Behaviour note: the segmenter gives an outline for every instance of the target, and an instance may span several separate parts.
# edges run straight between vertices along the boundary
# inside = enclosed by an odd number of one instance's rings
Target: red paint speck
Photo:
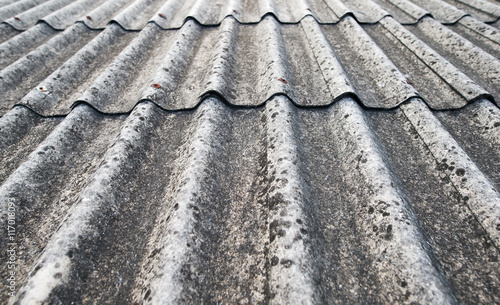
[[[281,78],[277,79],[282,82],[283,82],[283,83],[288,85],[288,83],[285,79]]]

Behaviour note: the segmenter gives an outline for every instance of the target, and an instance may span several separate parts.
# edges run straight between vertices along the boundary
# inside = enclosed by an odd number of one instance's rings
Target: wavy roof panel
[[[15,206],[19,288],[15,299],[24,302],[58,301],[99,302],[105,300],[122,303],[143,302],[154,303],[214,301],[284,302],[291,299],[307,302],[440,302],[495,302],[498,276],[498,208],[499,108],[484,100],[457,111],[433,112],[418,98],[391,111],[366,111],[348,97],[329,107],[310,109],[297,108],[287,98],[278,96],[259,108],[245,109],[229,108],[216,98],[209,98],[194,110],[168,112],[149,102],[139,103],[129,115],[102,115],[86,105],[79,105],[66,117],[44,118],[19,105],[0,120],[2,166],[0,196],[3,212]]]
[[[79,23],[58,34],[40,24],[0,45],[4,69],[0,71],[3,82],[0,86],[5,95],[2,104],[4,111],[16,104],[25,105],[43,115],[66,115],[76,103],[84,102],[105,113],[128,113],[138,101],[149,100],[167,110],[193,109],[206,95],[215,94],[231,105],[246,106],[259,106],[275,95],[285,95],[297,105],[306,107],[328,105],[345,96],[352,96],[366,107],[384,109],[394,108],[412,97],[422,97],[432,109],[455,109],[482,98],[498,101],[500,64],[497,57],[500,50],[495,31],[474,33],[475,19],[470,18],[471,26],[461,25],[474,35],[472,42],[461,36],[457,30],[426,17],[415,25],[403,26],[391,17],[384,18],[378,24],[361,26],[351,16],[334,25],[320,25],[311,17],[306,17],[298,24],[284,25],[269,15],[258,24],[242,25],[232,18],[225,19],[219,27],[205,27],[191,19],[179,30],[164,30],[154,24],[150,24],[140,32],[128,32],[115,23],[100,31],[91,30]],[[36,41],[32,42],[33,50],[23,55],[18,49],[34,34],[46,34],[48,39],[37,46]]]
[[[241,23],[257,23],[268,14],[273,14],[281,23],[297,23],[306,16],[313,16],[320,24],[330,24],[338,22],[347,15],[352,15],[359,23],[374,23],[391,14],[398,22],[405,24],[415,23],[425,16],[432,16],[440,22],[447,24],[455,23],[466,16],[471,16],[483,22],[491,23],[500,19],[500,6],[496,1],[490,0],[479,1],[439,0],[412,1],[408,0],[304,0],[296,2],[281,0],[252,1],[248,0],[243,1],[215,0],[208,1],[192,0],[187,1],[173,0],[121,0],[117,1],[93,0],[48,0],[41,1],[24,0],[0,6],[0,21],[19,30],[25,30],[39,21],[45,22],[56,29],[64,29],[78,20],[93,28],[102,28],[110,21],[119,23],[124,28],[130,30],[140,30],[149,22],[153,22],[165,29],[180,28],[187,19],[194,19],[204,25],[219,25],[226,17],[231,16]]]
[[[458,304],[500,304],[500,113],[498,3],[494,1],[424,0],[326,1],[122,1],[0,0],[0,207],[1,230],[0,247],[0,304],[69,304],[73,303],[162,304],[192,303],[325,304]]]

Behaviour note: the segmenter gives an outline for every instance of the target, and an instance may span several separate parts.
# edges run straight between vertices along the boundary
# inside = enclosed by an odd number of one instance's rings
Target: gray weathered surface
[[[11,4],[3,6],[0,6],[0,22],[5,20],[15,15],[31,8],[48,0],[22,0]]]
[[[255,25],[242,25],[232,18],[226,18],[219,27],[203,27],[191,19],[179,30],[163,30],[152,22],[138,33],[126,31],[116,24],[112,24],[99,34],[79,23],[57,35],[46,25],[40,24],[0,45],[5,67],[0,73],[4,81],[0,86],[4,94],[2,108],[4,113],[15,104],[25,105],[43,115],[66,115],[74,104],[84,102],[105,113],[127,113],[141,100],[149,100],[168,110],[192,109],[207,95],[216,94],[229,104],[241,106],[259,106],[275,95],[285,95],[296,104],[304,107],[329,105],[346,96],[356,97],[365,107],[384,109],[394,108],[413,97],[422,97],[432,109],[456,109],[482,98],[497,100],[500,95],[499,87],[500,61],[495,57],[500,51],[495,32],[491,30],[473,35],[471,42],[458,34],[465,30],[462,24],[456,32],[430,18],[425,18],[416,25],[404,26],[390,17],[383,18],[378,24],[361,26],[349,15],[336,25],[320,25],[311,17],[306,17],[297,25],[283,25],[270,16]],[[25,55],[14,50],[25,45],[36,49]],[[28,40],[31,34],[39,35],[39,40]],[[471,18],[470,29],[477,25]]]
[[[313,16],[319,23],[326,24],[337,23],[345,17],[351,15],[360,23],[377,23],[383,18],[390,15],[403,24],[413,24],[425,16],[431,16],[441,23],[452,24],[469,15],[483,22],[493,23],[500,18],[500,5],[492,1],[481,1],[437,0],[414,1],[404,0],[303,0],[295,2],[283,0],[254,1],[250,0],[213,0],[209,1],[191,0],[186,1],[172,0],[78,0],[71,4],[69,0],[41,0],[37,3],[33,1],[23,0],[0,8],[0,20],[20,30],[26,29],[41,20],[56,29],[62,29],[69,26],[78,19],[91,28],[101,28],[110,21],[119,23],[123,28],[130,30],[142,30],[148,22],[153,22],[165,29],[178,29],[190,18],[204,25],[219,25],[228,16],[235,18],[239,23],[248,24],[260,22],[266,15],[272,15],[282,23],[297,23],[307,16]]]
[[[78,23],[73,26],[62,33],[53,37],[49,40],[13,63],[0,71],[0,92],[2,92],[2,100],[0,107],[2,114],[11,107],[44,79],[47,77],[63,63],[74,55],[78,50],[86,45],[99,32],[90,30],[83,24]],[[29,105],[30,101],[25,102]]]
[[[448,28],[427,17],[416,25],[408,27],[412,32],[428,45],[432,45],[434,49],[443,56],[448,59],[450,63],[468,75],[472,80],[492,94],[498,96],[500,88],[500,62],[498,58],[492,55],[487,52]]]
[[[267,1],[91,0],[35,2],[0,0],[0,13],[17,3],[33,7],[17,13],[23,32],[6,23],[0,23],[0,211],[1,226],[0,261],[8,262],[15,247],[16,284],[13,294],[3,280],[0,290],[0,304],[59,304],[84,303],[141,304],[244,303],[277,304],[500,304],[500,110],[498,4],[492,0],[424,0],[335,0]],[[0,277],[6,280],[11,264],[0,264]]]
[[[2,21],[18,30],[25,30],[34,25],[42,18],[55,11],[61,9],[70,4],[74,0],[49,0],[37,6],[33,7],[28,10],[11,17],[7,19]]]
[[[0,188],[1,202],[14,204],[18,212],[18,234],[21,286],[17,297],[23,303],[36,300],[52,302],[95,301],[163,303],[205,301],[275,303],[300,300],[319,303],[409,303],[413,301],[424,303],[492,303],[498,301],[498,234],[494,223],[489,223],[484,208],[488,203],[498,202],[498,192],[485,189],[481,181],[492,181],[490,187],[498,188],[498,167],[483,163],[495,159],[499,152],[474,149],[467,135],[484,129],[482,123],[492,127],[477,137],[488,144],[499,137],[500,112],[487,100],[450,112],[435,113],[418,100],[412,100],[400,108],[389,111],[363,111],[354,100],[345,98],[331,106],[315,109],[298,109],[286,97],[275,97],[264,106],[251,109],[229,108],[216,98],[208,98],[192,111],[168,112],[149,102],[139,103],[130,115],[114,116],[100,114],[85,105],[77,106],[65,119],[41,118],[24,107],[17,107],[0,119],[2,130],[16,130],[15,121],[25,121],[25,126],[18,126],[18,137],[46,137],[32,128],[49,130],[50,135],[30,148],[33,152],[10,172]],[[460,118],[470,118],[470,124],[454,124]],[[5,149],[17,145],[13,139]],[[459,154],[447,153],[448,146]]]

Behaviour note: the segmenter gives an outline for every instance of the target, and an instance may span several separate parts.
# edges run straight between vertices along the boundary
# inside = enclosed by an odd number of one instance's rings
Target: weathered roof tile
[[[0,24],[0,211],[3,237],[0,242],[0,276],[7,279],[15,266],[15,277],[0,288],[0,303],[237,303],[436,303],[499,303],[500,153],[499,56],[497,3],[490,1],[430,0],[420,1],[394,0],[204,1],[150,0],[43,2],[0,0],[0,17],[14,7],[28,6],[22,15],[27,29],[21,32],[7,23]]]

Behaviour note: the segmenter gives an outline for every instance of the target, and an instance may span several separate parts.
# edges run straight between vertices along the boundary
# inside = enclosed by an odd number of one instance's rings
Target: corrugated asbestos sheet
[[[0,304],[176,304],[235,304],[500,304],[500,60],[500,3],[493,0],[292,0],[197,0],[0,0],[0,207],[2,227],[0,242]]]

